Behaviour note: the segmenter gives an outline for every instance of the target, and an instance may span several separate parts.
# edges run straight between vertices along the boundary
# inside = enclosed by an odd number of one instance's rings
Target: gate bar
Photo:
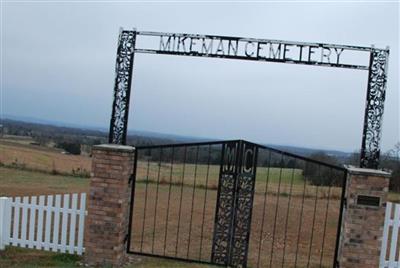
[[[346,198],[347,178],[347,168],[344,173],[344,177],[342,183],[342,190],[340,207],[338,225],[336,239],[336,244],[334,257],[333,262],[333,267],[335,268],[339,268],[338,255],[342,227],[343,221],[343,210],[346,203]]]

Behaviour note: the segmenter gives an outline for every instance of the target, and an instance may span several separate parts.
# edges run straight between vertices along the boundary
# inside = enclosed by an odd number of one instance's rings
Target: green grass
[[[199,268],[208,268],[217,267],[217,266],[195,263],[171,260],[159,258],[144,257],[136,255],[135,258],[136,260],[131,264],[126,267],[129,268],[156,268],[160,267],[167,268],[186,268],[190,267]]]
[[[0,267],[27,268],[56,267],[65,268],[82,267],[83,257],[75,255],[56,253],[31,249],[27,249],[15,247],[7,247],[5,251],[0,251]],[[173,267],[180,268],[187,268],[191,267],[198,268],[210,268],[215,266],[186,262],[180,262],[159,258],[144,257],[136,255],[131,255],[131,263],[126,265],[125,268],[154,268],[158,267],[173,268]]]
[[[0,267],[32,268],[41,267],[60,267],[64,268],[71,267],[79,267],[75,264],[81,259],[78,255],[73,255],[57,253],[48,252],[36,250],[31,250],[22,248],[12,247],[7,247],[6,250],[0,252]]]
[[[220,167],[219,165],[213,165],[197,164],[199,165],[190,164],[174,163],[171,169],[171,163],[162,162],[161,164],[152,161],[148,162],[143,161],[139,161],[137,167],[137,174],[136,181],[139,185],[148,182],[152,184],[160,183],[162,185],[169,185],[170,183],[175,186],[183,185],[192,188],[196,180],[196,188],[205,188],[213,190],[217,190],[218,186]],[[304,190],[304,178],[302,169],[267,167],[257,167],[256,182],[255,188],[256,194],[264,194],[266,190],[270,194],[278,194],[284,196],[295,195],[302,196],[304,191],[306,197],[311,197],[315,195],[316,187],[307,182],[306,188]],[[331,198],[340,198],[341,188],[333,187],[331,194]],[[329,188],[322,185],[319,189],[319,196],[328,196]]]
[[[89,182],[90,180],[86,178],[67,176],[53,175],[40,172],[29,171],[12,168],[0,167],[0,196],[34,195],[45,194],[80,192],[88,191]]]
[[[155,182],[159,181],[163,183],[172,182],[179,185],[182,181],[182,176],[184,173],[184,179],[183,183],[187,185],[193,185],[195,179],[196,177],[196,185],[205,186],[208,178],[207,186],[211,186],[212,189],[218,180],[220,169],[220,165],[212,165],[208,166],[204,164],[198,164],[197,166],[193,164],[174,164],[172,168],[170,163],[161,163],[161,165],[156,162],[139,162],[137,168],[137,181],[146,181],[148,176],[149,182]],[[257,182],[266,182],[267,180],[271,183],[279,183],[279,181],[284,184],[291,184],[292,180],[294,185],[304,184],[302,169],[291,169],[283,168],[283,169],[271,167],[272,168],[258,167],[257,170]]]

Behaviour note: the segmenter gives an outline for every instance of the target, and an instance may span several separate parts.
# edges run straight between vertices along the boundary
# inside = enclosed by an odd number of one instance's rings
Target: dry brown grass
[[[20,167],[42,171],[51,172],[55,171],[60,173],[69,174],[84,172],[90,172],[91,164],[91,158],[86,156],[76,155],[69,155],[61,154],[62,150],[57,149],[26,144],[4,140],[0,140],[0,162],[7,165],[13,165]]]
[[[41,172],[28,171],[17,169],[0,167],[0,196],[7,196],[11,197],[16,196],[27,196],[49,194],[73,193],[86,192],[89,190],[89,179],[85,178],[66,176],[46,174]]]
[[[307,185],[305,191],[305,201],[302,202],[303,185],[300,177],[296,176],[289,204],[289,177],[283,179],[279,195],[275,176],[271,177],[264,211],[264,199],[265,179],[258,175],[253,209],[252,228],[250,239],[249,263],[251,267],[257,266],[260,249],[260,267],[275,267],[282,262],[283,252],[285,251],[285,267],[293,266],[297,251],[297,267],[307,266],[310,251],[310,267],[319,266],[323,245],[322,265],[331,267],[336,237],[340,189],[336,188],[319,187],[317,199],[315,199],[316,187]],[[156,183],[148,184],[146,218],[143,213],[145,197],[145,183],[139,181],[136,185],[133,220],[132,249],[137,251],[152,252],[163,255],[165,246],[165,255],[206,260],[210,258],[213,234],[218,176],[217,168],[211,167],[212,172],[206,187],[196,188],[195,193],[190,185],[194,182],[192,167],[188,166],[185,182],[187,185],[182,188],[180,184],[169,185],[168,166],[160,179],[157,203],[157,215],[155,219]],[[89,179],[53,175],[36,172],[5,168],[0,168],[0,195],[14,196],[80,192],[88,192]],[[63,155],[58,150],[23,144],[9,143],[2,141],[0,145],[0,162],[11,163],[17,159],[28,167],[47,171],[51,171],[54,166],[61,171],[67,172],[79,167],[90,170],[91,159],[83,156]],[[201,166],[198,170],[198,185],[205,184],[203,177],[204,170]],[[325,219],[328,196],[331,196],[326,221]],[[181,188],[183,202],[179,212]],[[141,178],[145,175],[143,170],[138,170]],[[150,177],[154,177],[156,173],[153,169]],[[142,243],[143,219],[145,223]],[[180,175],[179,166],[176,175]],[[179,236],[176,235],[179,224]],[[179,180],[179,176],[171,181]],[[189,230],[191,234],[189,246]],[[326,234],[323,240],[324,229]]]
[[[285,268],[294,266],[297,251],[297,267],[307,266],[309,254],[310,256],[310,266],[319,266],[321,260],[322,265],[328,267],[332,265],[335,244],[340,200],[330,199],[327,215],[325,214],[328,200],[318,193],[318,198],[308,197],[302,203],[302,197],[296,196],[291,198],[289,203],[289,196],[267,194],[265,213],[264,209],[264,195],[256,194],[254,200],[249,253],[249,264],[251,268],[257,266],[260,249],[260,267],[273,267],[280,266],[283,260],[283,252],[285,252]],[[184,186],[182,193],[182,203],[179,211],[181,186],[172,186],[169,199],[169,185],[159,185],[158,195],[156,199],[157,186],[153,184],[148,184],[146,211],[144,216],[144,209],[146,197],[145,184],[137,184],[134,207],[131,250],[183,258],[197,259],[206,261],[210,259],[213,234],[216,201],[217,191],[207,189],[207,199],[205,199],[205,189],[195,188],[193,210],[192,205],[193,188]],[[324,253],[321,259],[322,247]],[[155,209],[157,199],[157,212]],[[144,231],[142,242],[142,229]],[[274,241],[272,254],[272,241]],[[300,241],[298,248],[296,243]],[[304,214],[300,218],[300,213]],[[270,266],[271,255],[272,261]]]

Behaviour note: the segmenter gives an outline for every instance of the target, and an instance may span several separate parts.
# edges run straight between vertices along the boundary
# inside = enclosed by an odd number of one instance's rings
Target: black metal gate
[[[128,241],[128,252],[133,253],[188,261],[240,267],[331,267],[336,265],[337,244],[340,228],[346,173],[345,169],[300,156],[241,140],[136,147],[134,180],[132,190],[132,203],[130,229]]]

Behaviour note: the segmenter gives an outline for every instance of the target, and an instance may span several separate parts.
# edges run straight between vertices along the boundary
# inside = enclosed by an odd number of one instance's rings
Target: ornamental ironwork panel
[[[126,144],[127,128],[129,110],[130,92],[132,77],[136,31],[128,31],[122,30],[119,36],[115,72],[115,80],[112,113],[110,124],[109,139],[109,143],[118,144]]]
[[[252,144],[243,141],[241,148],[240,155],[240,165],[237,180],[235,203],[234,222],[233,227],[232,248],[230,256],[230,265],[234,267],[246,267],[247,261],[252,213],[255,185],[255,180],[257,163],[258,147]]]
[[[218,190],[217,204],[215,221],[214,234],[212,253],[212,262],[218,264],[229,265],[235,267],[246,267],[247,263],[248,244],[250,233],[251,216],[253,203],[255,180],[257,157],[257,146],[243,141],[236,142],[228,143],[224,145]]]
[[[214,230],[214,235],[212,249],[212,255],[211,257],[212,263],[227,265],[229,262],[229,257],[232,232],[233,216],[234,212],[235,198],[236,180],[237,180],[239,148],[239,141],[235,142],[231,142],[224,144],[222,154],[222,161],[220,169],[220,174],[218,187],[216,211]]]
[[[361,154],[360,167],[371,168],[377,169],[379,164],[381,132],[384,107],[385,96],[387,77],[387,67],[389,52],[388,50],[384,50],[376,49],[371,52],[370,59],[370,64],[368,80],[368,85],[365,112]]]

